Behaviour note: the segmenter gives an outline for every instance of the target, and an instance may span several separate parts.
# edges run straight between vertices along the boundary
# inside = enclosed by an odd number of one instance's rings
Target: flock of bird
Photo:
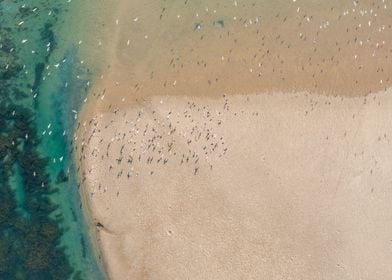
[[[179,168],[187,168],[192,170],[193,175],[197,176],[201,168],[212,170],[214,161],[225,156],[228,150],[224,137],[219,133],[219,129],[223,124],[224,115],[231,114],[228,96],[223,95],[221,110],[212,110],[206,105],[200,104],[195,101],[187,101],[181,109],[177,108],[173,109],[165,108],[154,109],[149,102],[140,102],[138,110],[123,110],[118,107],[112,108],[110,112],[98,115],[78,126],[78,132],[83,138],[79,140],[81,144],[78,152],[80,165],[87,167],[82,171],[83,182],[96,169],[102,170],[112,178],[120,179],[127,178],[132,186],[132,178],[141,174],[153,176],[156,169],[166,165],[173,165]],[[94,188],[93,195],[95,191],[106,192],[108,187],[98,183]],[[165,102],[161,99],[160,104]]]
[[[141,107],[135,117],[121,105],[124,100],[133,100],[156,95],[207,95],[214,92],[216,97],[228,92],[286,92],[300,91],[347,95],[362,95],[386,89],[391,85],[392,61],[392,49],[390,39],[392,35],[391,11],[386,0],[327,1],[315,5],[314,1],[279,1],[272,3],[265,1],[245,1],[193,3],[186,0],[182,3],[167,3],[161,0],[151,4],[151,8],[130,9],[128,19],[116,18],[113,24],[114,32],[121,35],[116,42],[116,57],[120,60],[104,69],[101,78],[112,75],[114,84],[104,89],[95,88],[84,102],[95,97],[91,102],[106,104],[108,122],[103,126],[99,114],[88,120],[79,120],[77,110],[73,111],[79,129],[88,126],[89,133],[78,139],[79,132],[75,133],[74,140],[78,140],[81,162],[89,155],[107,164],[107,171],[116,178],[138,176],[137,166],[139,162],[147,163],[151,177],[158,165],[176,164],[183,166],[191,166],[195,175],[199,174],[201,160],[209,162],[212,156],[223,157],[228,148],[224,138],[216,132],[222,121],[221,115],[228,111],[228,96],[224,97],[222,112],[212,112],[208,107],[192,102],[183,111],[175,108],[166,112],[164,118],[158,108]],[[114,129],[113,121],[120,115],[122,131],[113,131],[110,140],[103,137],[104,131]],[[46,67],[43,79],[48,78],[53,70],[60,68],[66,62],[65,58]],[[92,39],[98,42],[96,49],[112,46],[110,42],[103,41],[104,36]],[[81,46],[84,41],[88,42],[91,38],[76,39],[76,45]],[[49,137],[52,131],[50,125],[41,134]],[[204,121],[200,122],[192,117],[199,113]],[[128,90],[114,92],[119,84]],[[23,38],[22,45],[27,48],[30,42]],[[98,134],[100,143],[90,143]],[[186,131],[180,131],[178,126],[187,127]],[[84,181],[89,170],[83,170]],[[108,103],[106,99],[122,101]],[[208,163],[209,169],[213,168],[212,163]],[[101,23],[109,24],[103,18]],[[26,22],[18,22],[22,27]],[[80,60],[81,66],[86,60]]]

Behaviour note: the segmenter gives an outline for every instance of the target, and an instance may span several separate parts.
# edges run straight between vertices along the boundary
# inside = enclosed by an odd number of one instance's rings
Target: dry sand
[[[85,197],[97,228],[100,246],[110,279],[392,279],[392,270],[389,264],[392,259],[392,125],[391,57],[391,11],[384,1],[343,2],[339,1],[273,1],[239,2],[201,1],[166,2],[118,1],[118,11],[111,14],[104,27],[111,31],[110,40],[99,42],[107,66],[93,88],[76,133],[77,151]]]
[[[98,115],[90,127],[95,131],[84,151],[86,157],[84,164],[87,181],[85,185],[98,228],[100,240],[109,275],[114,279],[371,279],[387,279],[392,276],[390,261],[392,257],[392,161],[391,137],[392,133],[392,92],[369,96],[366,105],[363,98],[335,98],[302,94],[241,95],[218,99],[175,97],[156,97],[127,110]]]

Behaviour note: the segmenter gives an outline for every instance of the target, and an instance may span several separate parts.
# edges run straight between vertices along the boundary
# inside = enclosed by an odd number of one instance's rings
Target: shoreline
[[[73,152],[73,158],[75,165],[80,166],[80,171],[76,171],[77,182],[81,185],[78,191],[81,199],[80,200],[82,204],[82,212],[88,227],[87,231],[92,245],[96,260],[99,262],[101,268],[105,275],[109,276],[107,264],[103,255],[102,247],[100,243],[99,232],[97,225],[95,221],[96,219],[92,211],[90,202],[88,198],[88,194],[86,192],[85,183],[83,183],[83,177],[82,173],[84,169],[84,164],[79,162],[83,155],[80,149],[75,147],[79,147],[81,143],[74,144],[74,148],[77,152]],[[86,113],[85,110],[86,105],[83,105],[80,111],[79,119],[83,120]],[[80,141],[79,139],[75,141]]]

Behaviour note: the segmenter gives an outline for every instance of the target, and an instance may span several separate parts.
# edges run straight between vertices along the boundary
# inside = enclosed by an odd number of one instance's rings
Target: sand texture
[[[97,228],[98,241],[110,279],[388,279],[392,278],[392,128],[392,89],[391,11],[385,1],[203,1],[131,1],[117,1],[118,8],[104,24],[106,40],[97,39],[95,52],[102,52],[103,75],[94,83],[75,134],[77,160],[79,164],[86,211],[90,211]]]
[[[336,98],[303,94],[239,95],[213,100],[204,98],[156,97],[133,108],[100,115],[92,121],[89,131],[94,131],[85,150],[84,170],[87,178],[86,188],[99,231],[100,242],[112,279],[261,279],[385,279],[392,275],[391,267],[392,203],[391,195],[392,179],[391,144],[392,96],[389,92],[364,98]]]

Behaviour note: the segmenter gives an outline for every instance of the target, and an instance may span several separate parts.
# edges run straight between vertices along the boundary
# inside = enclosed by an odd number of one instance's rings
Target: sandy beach
[[[391,11],[384,1],[343,2],[287,1],[225,2],[216,1],[169,3],[162,1],[151,3],[118,1],[118,10],[111,13],[105,25],[107,40],[97,41],[102,50],[102,76],[95,82],[80,117],[80,122],[76,133],[76,160],[81,167],[80,174],[86,208],[96,226],[98,242],[108,274],[113,279],[387,279],[392,276],[388,260],[392,259],[391,148],[392,127],[391,52]]]

